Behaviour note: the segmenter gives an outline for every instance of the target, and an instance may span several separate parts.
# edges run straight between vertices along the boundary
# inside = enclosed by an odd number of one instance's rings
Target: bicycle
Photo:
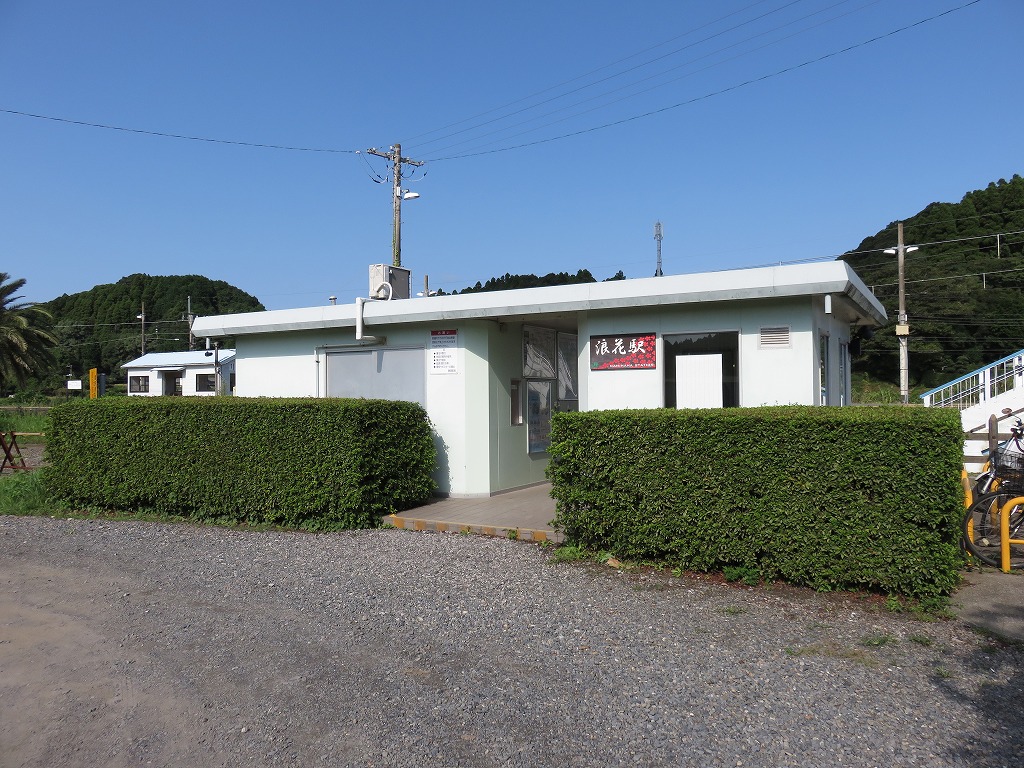
[[[965,515],[963,527],[963,540],[968,552],[980,562],[1005,571],[1024,567],[1024,491],[1024,487],[1009,489],[1005,480],[1001,489],[984,495],[972,504]]]
[[[1020,474],[1019,461],[1020,457],[1024,456],[1024,443],[1020,442],[1024,434],[1024,424],[1019,416],[1010,428],[1011,438],[997,446],[995,453],[982,467],[982,471],[973,483],[972,494],[973,498],[977,499],[986,494],[998,491],[1002,482],[1001,473]]]

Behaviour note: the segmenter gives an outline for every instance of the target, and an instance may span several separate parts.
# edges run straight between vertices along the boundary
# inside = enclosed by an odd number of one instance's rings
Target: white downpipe
[[[320,362],[319,347],[314,348],[315,372],[315,397],[320,398]]]
[[[360,341],[365,340],[374,343],[380,341],[377,337],[371,336],[364,336],[364,310],[365,302],[369,300],[363,297],[356,297],[356,327],[355,340]],[[387,298],[382,300],[392,301],[393,291],[391,283],[381,283],[373,293],[379,294],[382,290],[387,289]],[[370,300],[380,300],[378,299],[368,299]]]

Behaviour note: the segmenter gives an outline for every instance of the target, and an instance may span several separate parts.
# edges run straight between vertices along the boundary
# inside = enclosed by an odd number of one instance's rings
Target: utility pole
[[[905,254],[918,250],[917,246],[905,247],[904,242],[903,222],[899,221],[897,225],[897,231],[898,243],[896,249],[884,249],[885,254],[897,254],[898,280],[898,299],[899,303],[896,330],[899,346],[900,390],[901,403],[909,404],[909,356],[908,343],[910,332],[906,307],[905,284]]]
[[[657,264],[654,276],[657,277],[663,276],[662,267],[662,254],[661,250],[663,237],[662,234],[662,226],[660,220],[654,224],[654,238],[657,243]]]
[[[141,314],[137,315],[137,319],[141,320],[141,354],[146,355],[145,336],[145,312],[144,301],[141,304]]]
[[[401,203],[404,196],[408,195],[409,200],[420,195],[413,193],[407,193],[401,189],[402,165],[406,164],[418,167],[424,165],[424,161],[416,161],[401,156],[401,144],[394,144],[388,153],[374,148],[367,149],[367,153],[387,159],[392,165],[394,218],[393,227],[393,266],[401,267]]]
[[[191,304],[191,297],[187,296],[187,320],[189,328],[189,344],[188,349],[192,352],[195,348],[195,339],[192,328],[196,316],[192,313]]]

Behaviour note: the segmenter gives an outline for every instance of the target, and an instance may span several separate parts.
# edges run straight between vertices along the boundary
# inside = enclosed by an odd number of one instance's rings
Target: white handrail
[[[1024,350],[1015,353],[925,393],[920,396],[925,407],[952,407],[962,410],[993,398],[1006,392],[1024,386]]]

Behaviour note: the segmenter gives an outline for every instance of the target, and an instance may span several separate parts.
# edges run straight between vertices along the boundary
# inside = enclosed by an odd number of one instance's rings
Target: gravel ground
[[[0,517],[0,766],[14,766],[782,766],[1021,766],[1024,762],[1024,648],[984,638],[957,621],[924,622],[886,611],[878,599],[821,595],[786,587],[741,588],[702,577],[554,562],[536,545],[500,539],[387,530],[339,534],[267,533],[145,523]]]
[[[40,443],[30,443],[23,439],[24,445],[19,444],[19,449],[21,456],[25,463],[29,468],[36,468],[44,465],[45,463],[43,454],[45,449],[44,445]],[[3,471],[4,476],[10,474],[15,470],[6,467]],[[0,451],[0,458],[4,458],[2,450]],[[18,462],[19,467],[21,462]]]

